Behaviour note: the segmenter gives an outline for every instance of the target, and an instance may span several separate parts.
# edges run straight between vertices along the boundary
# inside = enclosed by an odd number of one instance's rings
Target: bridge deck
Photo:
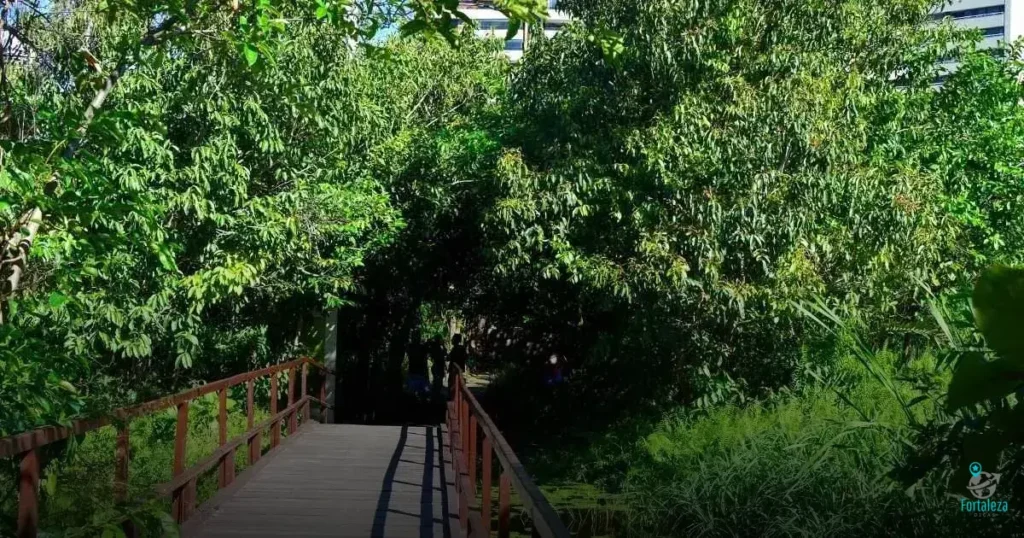
[[[321,536],[363,538],[457,538],[461,535],[458,520],[458,498],[455,494],[450,452],[444,427],[331,425],[309,423],[228,488],[224,489],[183,527],[183,535],[202,538]]]

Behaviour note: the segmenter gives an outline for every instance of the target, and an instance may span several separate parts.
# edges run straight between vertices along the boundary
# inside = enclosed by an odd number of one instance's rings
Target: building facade
[[[982,45],[987,48],[995,47],[999,42],[1012,42],[1024,34],[1024,0],[955,0],[946,4],[932,16],[936,19],[951,18],[956,25],[967,28],[976,28],[981,30],[984,37]]]
[[[489,2],[465,0],[460,2],[459,9],[477,24],[476,34],[481,37],[488,37],[492,36],[504,38],[508,30],[508,19]],[[554,36],[569,19],[566,14],[557,10],[557,0],[548,0],[549,19],[544,22],[544,34],[549,37]],[[521,28],[515,37],[505,42],[505,54],[513,61],[517,61],[522,57],[524,49],[528,44],[526,38],[526,28]]]
[[[936,20],[951,19],[955,25],[965,28],[975,28],[982,32],[983,38],[980,44],[981,48],[990,49],[996,47],[1000,44],[1012,42],[1024,35],[1024,0],[954,0],[943,5],[932,17]],[[951,73],[956,71],[957,66],[956,62],[943,62],[942,66],[947,73],[940,76],[936,83],[941,83]]]
[[[937,20],[951,18],[956,25],[967,28],[976,28],[981,30],[983,35],[981,46],[985,48],[993,48],[1001,42],[1011,42],[1024,35],[1024,0],[953,0],[945,3],[932,17]],[[459,9],[477,23],[476,35],[483,37],[495,36],[503,38],[508,31],[508,20],[501,12],[494,8],[492,3],[485,0],[461,0]],[[557,0],[548,0],[549,18],[545,23],[544,33],[549,37],[554,36],[569,19],[568,15],[557,9]],[[505,42],[505,53],[511,60],[516,61],[522,56],[526,42],[525,29],[521,29],[514,38]],[[950,65],[951,70],[955,70],[955,65]]]

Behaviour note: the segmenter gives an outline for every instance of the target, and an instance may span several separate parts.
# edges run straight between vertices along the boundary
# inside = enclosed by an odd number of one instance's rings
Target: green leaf
[[[58,308],[66,303],[68,299],[67,296],[55,291],[50,294],[48,301],[49,305],[53,308]]]
[[[506,41],[510,40],[516,37],[521,27],[521,21],[517,20],[510,20],[505,38]]]
[[[44,488],[48,496],[52,497],[52,496],[56,494],[57,484],[57,474],[52,472],[48,474],[44,483]]]
[[[1001,266],[994,266],[985,272],[979,279],[974,289],[973,302],[977,323],[989,346],[1002,356],[1024,365],[1024,339],[1021,335],[1021,330],[1024,326],[1024,269]]]
[[[246,60],[249,66],[253,66],[259,59],[259,55],[258,51],[248,44],[245,44],[243,52]]]

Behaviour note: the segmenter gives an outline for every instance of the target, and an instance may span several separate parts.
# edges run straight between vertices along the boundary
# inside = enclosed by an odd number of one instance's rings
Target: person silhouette
[[[431,372],[432,390],[435,398],[439,397],[443,390],[446,365],[446,354],[440,337],[433,337],[427,345],[427,352],[431,362]]]
[[[452,339],[452,348],[448,357],[448,362],[451,364],[457,365],[462,373],[465,373],[468,354],[466,347],[462,342],[462,334],[455,334]]]
[[[429,382],[427,377],[428,373],[427,360],[427,349],[425,345],[415,341],[410,347],[409,352],[409,362],[407,386],[411,392],[418,395],[422,395],[430,391],[430,387]]]

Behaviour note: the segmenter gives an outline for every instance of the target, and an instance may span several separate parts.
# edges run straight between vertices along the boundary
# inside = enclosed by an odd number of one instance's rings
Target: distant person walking
[[[461,334],[455,334],[452,339],[452,347],[448,355],[449,373],[449,397],[453,398],[455,394],[455,390],[456,376],[457,372],[465,373],[466,364],[468,353],[463,343]]]
[[[427,376],[428,371],[427,360],[427,351],[426,346],[418,342],[414,342],[409,349],[409,363],[407,384],[407,388],[414,394],[421,396],[426,395],[431,390]]]
[[[562,384],[565,379],[563,362],[558,354],[552,354],[549,358],[548,362],[545,366],[545,384],[549,386],[554,386]]]
[[[465,373],[468,355],[468,351],[462,341],[462,334],[455,334],[452,339],[452,348],[448,357],[448,362],[458,366],[461,372]]]
[[[440,337],[433,337],[427,345],[427,354],[431,361],[431,377],[433,394],[435,399],[439,399],[443,390],[446,367],[446,354]]]

